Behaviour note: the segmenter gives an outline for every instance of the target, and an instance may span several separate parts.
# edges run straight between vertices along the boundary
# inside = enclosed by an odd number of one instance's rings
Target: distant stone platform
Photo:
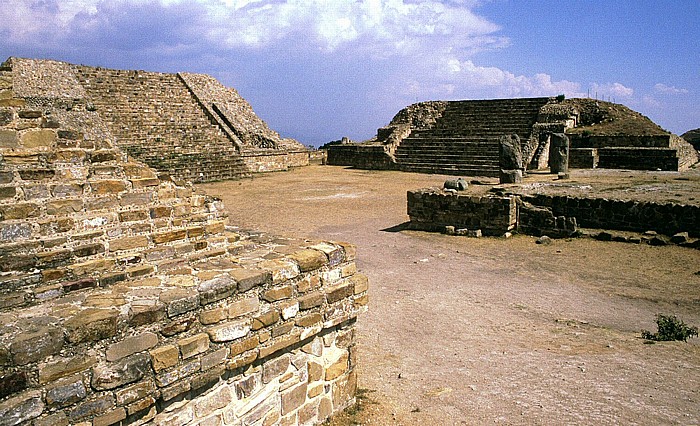
[[[172,74],[142,71],[105,69],[48,60],[13,58],[7,60],[2,66],[13,73],[13,94],[39,110],[49,102],[60,101],[65,110],[83,110],[96,112],[105,131],[103,138],[108,139],[128,154],[161,172],[166,172],[178,178],[196,182],[205,182],[237,178],[261,172],[285,170],[291,167],[308,165],[309,151],[300,143],[292,139],[283,139],[255,114],[252,108],[234,89],[226,87],[208,75],[187,73]]]
[[[698,161],[698,154],[692,146],[681,138],[665,131],[645,117],[621,105],[589,99],[565,99],[561,98],[536,98],[423,102],[412,105],[400,111],[387,126],[379,129],[375,137],[362,143],[334,143],[327,146],[328,164],[350,166],[365,169],[396,170],[413,172],[470,176],[499,176],[499,137],[518,135],[526,167],[530,170],[542,170],[548,167],[551,135],[555,133],[566,134],[571,141],[569,166],[573,168],[596,168],[679,171],[687,169]]]

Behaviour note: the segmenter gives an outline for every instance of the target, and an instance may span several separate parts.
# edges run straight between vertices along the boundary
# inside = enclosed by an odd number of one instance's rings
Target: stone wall
[[[458,230],[481,231],[483,235],[500,236],[512,231],[538,236],[563,237],[574,235],[579,227],[639,232],[653,231],[670,236],[685,232],[691,237],[700,238],[700,207],[691,205],[665,204],[647,202],[612,200],[601,198],[588,198],[540,195],[517,195],[513,194],[476,196],[465,193],[456,193],[433,188],[407,192],[407,209],[413,229],[444,232],[447,226],[453,228],[459,234]]]
[[[523,195],[522,200],[538,206],[550,209],[555,216],[575,217],[578,225],[582,227],[640,232],[652,231],[671,236],[678,233],[687,232],[693,237],[700,237],[700,207],[692,205],[684,205],[672,203],[659,203],[635,201],[616,200],[603,198],[589,198],[558,196],[536,195],[529,196]]]
[[[159,174],[141,163],[129,160],[113,143],[108,127],[86,102],[58,99],[27,99],[14,96],[12,71],[3,68],[0,72],[0,406],[0,426],[26,424],[37,426],[137,424],[161,425],[278,424],[316,424],[353,402],[356,385],[355,320],[367,307],[367,278],[356,271],[354,246],[344,243],[284,239],[239,231],[227,225],[222,203]]]
[[[141,71],[115,70],[74,65],[56,61],[10,58],[6,63],[12,68],[16,82],[16,95],[29,100],[46,99],[62,99],[69,109],[73,103],[83,104],[98,113],[114,138],[113,142],[128,154],[158,170],[188,181],[201,182],[231,179],[247,176],[260,170],[269,171],[285,170],[300,165],[308,165],[308,150],[294,139],[283,139],[258,117],[250,106],[234,89],[226,88],[211,77],[199,74],[173,74]],[[248,156],[247,161],[242,161],[241,154]],[[247,164],[255,165],[254,169],[248,169]],[[255,156],[260,156],[255,162],[250,158]],[[292,164],[283,163],[287,157]]]
[[[348,166],[362,169],[377,170],[391,170],[396,168],[390,156],[385,151],[384,145],[373,145],[369,144],[365,145],[353,144],[338,144],[329,146],[327,152],[327,165]]]
[[[441,231],[447,226],[454,227],[455,231],[464,230],[479,231],[488,236],[501,236],[509,232],[514,231],[517,225],[517,199],[513,196],[504,197],[491,195],[483,196],[473,196],[450,192],[435,188],[407,192],[408,201],[407,211],[411,221],[411,227],[415,229]]]

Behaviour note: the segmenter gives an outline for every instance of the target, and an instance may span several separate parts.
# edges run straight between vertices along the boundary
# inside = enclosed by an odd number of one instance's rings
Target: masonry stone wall
[[[513,231],[536,236],[564,237],[574,235],[579,227],[639,232],[653,231],[670,236],[685,232],[691,237],[700,238],[700,207],[692,205],[666,204],[646,202],[560,196],[511,194],[479,196],[450,192],[434,188],[407,192],[407,209],[412,228],[431,231],[444,231],[446,227],[476,231],[480,230],[485,235],[499,236]]]
[[[344,243],[287,239],[240,231],[226,224],[225,210],[220,202],[130,159],[112,143],[114,138],[98,112],[83,100],[16,97],[11,69],[3,68],[0,77],[0,426],[26,424],[36,426],[145,424],[149,425],[316,424],[353,402],[356,385],[355,320],[367,308],[367,280],[356,268],[354,246]]]
[[[684,205],[672,203],[660,203],[600,198],[587,198],[563,196],[550,196],[549,195],[523,195],[522,200],[532,204],[550,209],[555,216],[575,217],[579,226],[589,228],[607,229],[640,232],[652,231],[671,236],[678,233],[687,232],[693,237],[700,237],[700,207],[693,205]]]
[[[408,191],[407,195],[408,203],[407,212],[410,218],[412,228],[425,230],[440,231],[447,226],[453,227],[457,230],[463,229],[475,231],[480,229],[484,236],[501,236],[516,229],[517,223],[517,199],[513,196],[502,197],[489,195],[483,196],[464,195],[435,188],[414,191]]]
[[[114,137],[114,143],[127,153],[161,172],[166,172],[181,179],[197,182],[215,181],[249,176],[258,170],[246,168],[249,163],[265,171],[277,171],[308,164],[308,150],[294,139],[283,139],[256,116],[249,104],[233,89],[225,87],[209,76],[189,73],[174,74],[127,70],[116,70],[74,65],[56,61],[10,58],[7,62],[16,76],[16,95],[28,99],[50,98],[85,104],[100,115]],[[248,156],[248,161],[242,161],[241,154]],[[292,164],[284,163],[285,158],[291,158]]]

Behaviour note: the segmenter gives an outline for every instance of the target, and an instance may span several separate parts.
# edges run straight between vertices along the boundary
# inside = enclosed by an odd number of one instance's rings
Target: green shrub
[[[656,314],[656,321],[658,329],[658,333],[652,333],[646,330],[642,330],[642,338],[653,341],[687,341],[688,338],[693,337],[698,337],[698,327],[689,326],[679,319],[674,315],[670,315]]]
[[[561,102],[565,100],[565,95],[563,94],[559,94],[561,95],[556,96],[556,100],[559,102]]]

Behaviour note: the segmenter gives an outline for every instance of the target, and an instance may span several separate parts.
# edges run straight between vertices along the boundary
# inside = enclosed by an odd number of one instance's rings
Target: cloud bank
[[[272,125],[297,135],[311,128],[313,142],[321,143],[333,126],[357,126],[357,122],[366,123],[363,134],[388,121],[398,108],[419,100],[543,96],[581,96],[598,91],[617,98],[630,98],[635,91],[619,83],[594,83],[584,88],[581,83],[555,79],[549,74],[520,75],[492,66],[477,65],[475,58],[479,53],[506,50],[511,44],[498,25],[478,14],[479,1],[395,0],[5,0],[0,7],[0,35],[8,55],[44,56],[94,65],[171,71],[182,70],[207,72],[240,89],[251,89],[265,113],[289,117],[286,123]],[[675,88],[658,85],[657,91],[667,93]],[[264,78],[267,84],[251,81]]]

